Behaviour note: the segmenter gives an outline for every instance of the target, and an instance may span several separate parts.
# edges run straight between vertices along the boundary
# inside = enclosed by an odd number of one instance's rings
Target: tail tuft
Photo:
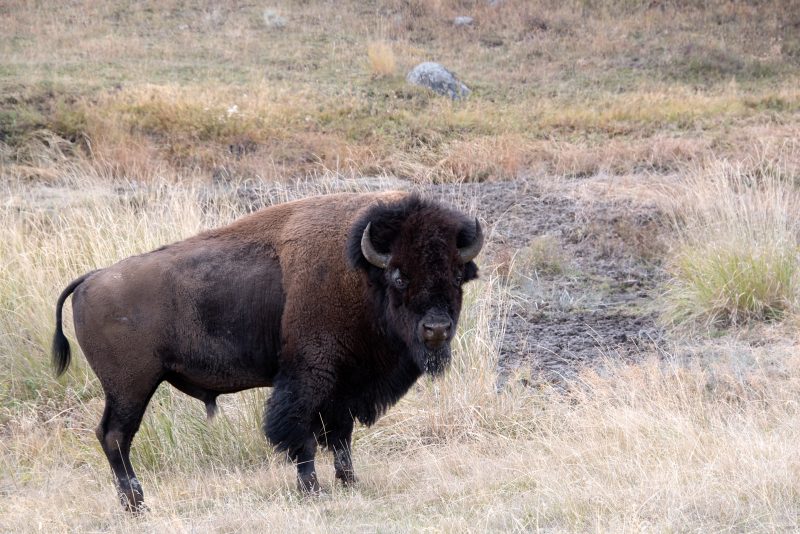
[[[71,360],[71,352],[70,345],[59,324],[53,336],[52,351],[52,363],[57,377],[59,377],[65,372],[69,365]]]
[[[59,297],[56,306],[56,326],[53,338],[51,355],[52,359],[52,363],[57,377],[61,376],[69,366],[71,359],[71,352],[69,343],[63,332],[62,317],[62,313],[63,305],[67,297],[92,273],[90,272],[71,282],[64,290]]]

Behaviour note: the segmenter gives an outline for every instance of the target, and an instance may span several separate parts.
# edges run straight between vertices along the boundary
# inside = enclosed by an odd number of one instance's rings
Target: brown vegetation
[[[800,97],[795,84],[800,64],[794,27],[800,11],[778,0],[753,6],[727,3],[632,4],[509,0],[493,8],[486,3],[450,0],[437,2],[388,2],[377,5],[305,2],[277,6],[286,19],[287,28],[271,28],[258,6],[247,7],[65,3],[38,9],[27,3],[8,4],[0,13],[4,33],[0,40],[3,57],[0,137],[11,149],[6,159],[15,174],[46,177],[51,173],[25,157],[44,132],[69,144],[73,152],[114,170],[114,176],[151,180],[153,161],[165,173],[190,173],[211,178],[271,178],[312,176],[331,170],[356,174],[393,174],[417,180],[487,180],[512,178],[527,170],[581,176],[597,172],[676,171],[682,164],[721,154],[738,157],[751,150],[752,141],[738,132],[759,128],[795,131]],[[404,75],[417,61],[437,59],[460,74],[476,90],[465,104],[452,104],[404,83]],[[456,28],[451,21],[456,14],[471,14],[477,22],[470,28]]]

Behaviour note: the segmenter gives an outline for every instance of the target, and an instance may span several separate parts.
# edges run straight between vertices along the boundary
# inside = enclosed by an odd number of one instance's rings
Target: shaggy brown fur
[[[313,459],[319,442],[334,452],[336,477],[345,483],[354,483],[350,444],[354,418],[369,425],[404,394],[422,372],[440,373],[449,360],[449,346],[461,307],[461,284],[478,275],[473,258],[483,241],[479,225],[461,214],[412,195],[397,193],[345,194],[309,198],[263,209],[229,225],[86,274],[69,285],[58,299],[53,354],[55,367],[59,375],[69,365],[69,346],[60,326],[64,300],[73,292],[73,315],[78,342],[106,392],[106,408],[96,433],[117,479],[123,505],[133,511],[142,507],[143,493],[129,460],[130,445],[152,394],[163,380],[205,403],[212,416],[217,395],[255,387],[274,386],[265,414],[265,432],[270,441],[297,463],[299,485],[303,491],[319,492]],[[364,249],[388,260],[381,268],[366,260]],[[361,243],[369,223],[367,247]]]

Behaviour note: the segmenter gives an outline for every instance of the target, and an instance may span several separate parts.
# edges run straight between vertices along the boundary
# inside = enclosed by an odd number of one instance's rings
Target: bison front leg
[[[319,418],[314,418],[313,396],[300,394],[309,390],[298,386],[298,382],[282,377],[277,380],[266,408],[264,430],[269,441],[280,451],[285,451],[292,462],[296,464],[299,491],[309,494],[318,494],[320,490],[314,463],[317,445],[315,428],[313,422]]]
[[[328,442],[333,453],[334,458],[335,476],[343,485],[348,486],[355,484],[357,480],[352,462],[352,434],[354,423],[351,417],[347,414],[338,421],[337,425],[330,433],[328,437]]]
[[[315,469],[315,457],[317,446],[316,440],[312,437],[298,450],[289,452],[290,457],[297,467],[298,489],[301,493],[315,495],[321,493],[321,489],[317,477]]]

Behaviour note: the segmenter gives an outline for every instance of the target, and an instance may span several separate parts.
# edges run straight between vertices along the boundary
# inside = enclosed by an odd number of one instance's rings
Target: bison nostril
[[[452,323],[450,322],[441,322],[437,323],[423,324],[423,336],[426,341],[439,340],[443,339],[449,336]]]

